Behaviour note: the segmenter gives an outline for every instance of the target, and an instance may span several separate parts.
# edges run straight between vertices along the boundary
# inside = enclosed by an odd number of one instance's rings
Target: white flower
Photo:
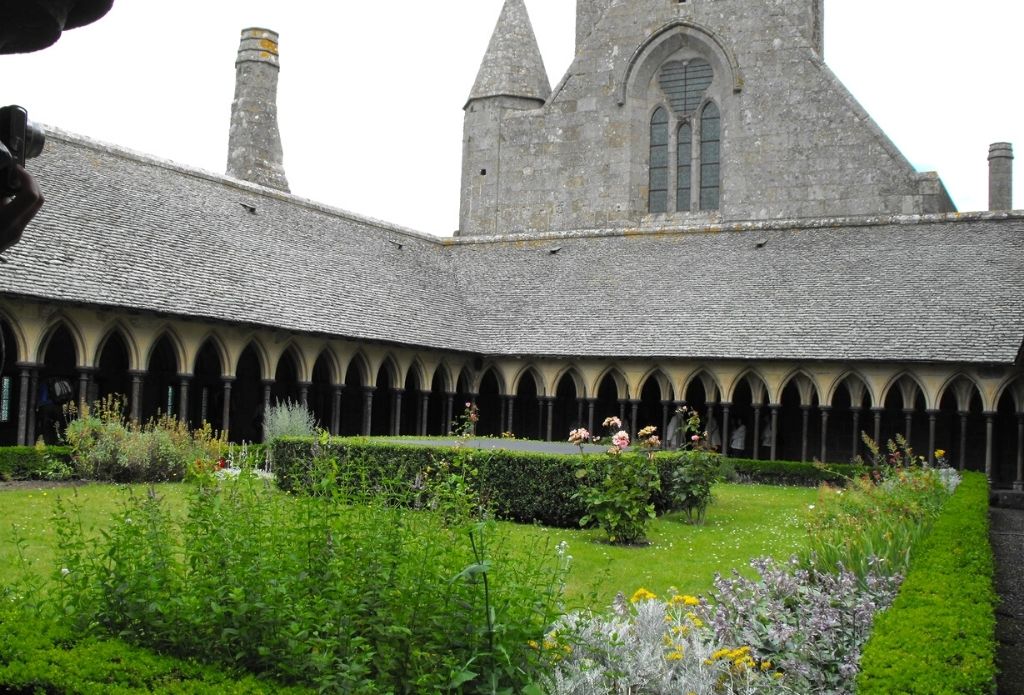
[[[813,510],[815,509],[815,505],[814,504],[811,504],[807,506],[809,510]]]
[[[64,577],[68,576],[70,574],[70,570],[66,567],[61,569],[61,576]]]

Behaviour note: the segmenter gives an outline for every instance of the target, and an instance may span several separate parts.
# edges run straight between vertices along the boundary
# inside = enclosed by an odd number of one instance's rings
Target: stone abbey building
[[[571,428],[620,414],[631,426],[666,425],[675,406],[687,402],[718,423],[722,442],[743,426],[738,456],[842,462],[863,451],[859,431],[884,439],[903,432],[921,453],[945,448],[953,465],[988,471],[996,486],[1020,486],[1024,474],[1024,264],[1024,211],[1011,211],[1011,146],[1000,142],[991,149],[991,210],[958,214],[937,175],[916,172],[823,63],[822,0],[578,0],[577,57],[552,89],[522,0],[506,0],[466,106],[460,229],[455,238],[436,238],[298,198],[288,192],[276,122],[277,36],[266,29],[242,32],[227,176],[213,175],[61,133],[51,133],[45,154],[32,164],[48,203],[0,268],[0,321],[6,348],[0,390],[0,440],[14,444],[52,437],[65,384],[84,402],[109,393],[126,394],[132,416],[145,419],[161,412],[228,430],[233,440],[258,440],[263,406],[283,398],[305,402],[330,431],[343,434],[442,434],[467,399],[481,406],[479,433],[563,440]]]

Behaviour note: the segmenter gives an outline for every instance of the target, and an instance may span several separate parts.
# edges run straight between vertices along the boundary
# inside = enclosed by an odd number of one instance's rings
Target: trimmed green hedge
[[[273,693],[303,694],[314,692],[303,688],[288,687],[256,678],[252,675],[231,673],[205,664],[159,655],[115,639],[76,638],[61,627],[6,605],[0,609],[0,692],[21,693],[68,693],[122,695],[149,693],[190,694],[269,695]]]
[[[15,446],[13,447],[0,447],[0,480],[34,480],[44,478],[51,465],[50,458],[62,461],[70,466],[71,452],[70,447],[58,446],[37,447],[33,446]]]
[[[731,467],[736,473],[738,479],[742,482],[776,485],[810,486],[815,487],[825,482],[835,485],[842,485],[847,480],[865,475],[870,471],[870,467],[850,464],[825,464],[784,461],[770,461],[730,458],[725,461],[726,468]]]
[[[989,538],[988,503],[988,485],[983,473],[965,473],[963,482],[917,550],[906,579],[892,607],[877,617],[872,635],[864,649],[857,683],[860,694],[905,693],[935,695],[947,693],[973,693],[988,695],[994,692],[996,672],[995,608],[997,599],[993,586],[994,567]]]
[[[384,479],[400,478],[411,481],[429,467],[436,470],[439,461],[470,455],[480,474],[482,492],[500,518],[526,523],[535,522],[558,527],[576,527],[586,512],[581,501],[573,497],[582,484],[576,476],[581,460],[579,454],[550,454],[493,449],[462,449],[407,444],[361,438],[332,438],[323,446],[320,454],[338,459],[342,469],[362,476],[370,486]],[[826,469],[810,464],[729,459],[726,463],[744,480],[760,483],[814,485],[827,481],[839,484],[849,477],[861,474],[868,469],[853,466],[829,465]],[[310,488],[309,471],[315,440],[311,438],[281,438],[270,443],[273,467],[279,486],[286,491],[306,491]],[[687,452],[661,452],[656,455],[665,491],[669,472],[687,458]],[[667,497],[660,495],[653,500],[659,513],[669,508]]]

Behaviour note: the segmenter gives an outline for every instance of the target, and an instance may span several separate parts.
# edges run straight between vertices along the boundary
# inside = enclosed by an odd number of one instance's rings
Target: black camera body
[[[19,106],[13,105],[0,108],[0,197],[9,197],[17,193],[20,187],[19,178],[14,165],[25,166],[27,160],[41,155],[45,142],[45,132],[30,121],[26,110]]]

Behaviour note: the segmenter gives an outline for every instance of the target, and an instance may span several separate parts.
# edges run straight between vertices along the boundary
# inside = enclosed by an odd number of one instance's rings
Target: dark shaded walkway
[[[997,609],[997,636],[999,647],[997,661],[1000,671],[997,691],[999,695],[1024,695],[1024,510],[992,507],[990,513],[990,536],[996,563],[996,588],[1001,598],[1001,602]]]

